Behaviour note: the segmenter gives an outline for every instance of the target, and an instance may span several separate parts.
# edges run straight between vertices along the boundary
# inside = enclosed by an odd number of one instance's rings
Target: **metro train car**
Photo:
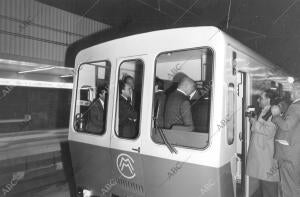
[[[75,62],[75,75],[68,140],[70,147],[73,168],[78,196],[141,197],[197,197],[215,197],[252,196],[258,189],[258,184],[245,175],[245,168],[250,135],[250,126],[245,113],[248,106],[256,102],[255,95],[266,88],[272,88],[282,94],[288,92],[291,85],[291,77],[281,69],[217,28],[209,26],[180,28],[156,31],[133,35],[101,43],[85,49],[77,54]],[[190,108],[188,112],[192,115],[193,127],[180,125],[166,126],[166,102],[157,101],[156,96],[158,92],[164,92],[166,101],[184,77],[188,77],[194,81],[196,90],[190,97]],[[95,131],[87,129],[87,122],[91,119],[90,115],[91,107],[98,97],[97,88],[105,86],[108,92],[100,107],[102,127]],[[128,75],[133,79],[131,85],[120,85]],[[134,118],[128,115],[129,111],[135,114]],[[131,96],[125,98],[125,92]],[[123,107],[125,99],[127,108]],[[132,126],[125,128],[124,124]],[[131,132],[126,136],[124,132]]]

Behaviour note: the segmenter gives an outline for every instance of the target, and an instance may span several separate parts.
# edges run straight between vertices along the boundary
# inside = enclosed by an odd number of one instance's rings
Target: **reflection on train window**
[[[212,79],[213,52],[208,48],[196,49],[163,53],[157,57],[156,66],[156,74],[154,82],[153,109],[152,116],[153,120],[152,129],[152,138],[155,143],[169,144],[179,146],[195,148],[203,148],[207,146],[208,142],[210,118],[211,89]]]
[[[76,103],[75,110],[74,127],[77,132],[92,133],[92,134],[101,135],[105,133],[106,125],[107,106],[108,94],[108,90],[110,75],[110,64],[104,60],[100,62],[94,62],[82,64],[79,68],[78,75],[78,88],[76,92]]]
[[[116,133],[118,137],[122,138],[133,139],[137,138],[139,134],[139,130],[141,99],[142,86],[143,74],[143,62],[140,60],[131,60],[129,61],[124,61],[120,66],[118,82],[118,95],[117,99],[116,122]]]

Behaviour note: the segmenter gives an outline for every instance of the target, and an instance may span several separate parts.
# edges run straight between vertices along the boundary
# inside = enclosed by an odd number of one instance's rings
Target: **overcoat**
[[[248,151],[247,160],[246,175],[262,180],[276,182],[280,181],[279,180],[278,165],[276,160],[274,158],[274,138],[276,133],[276,129],[277,129],[275,124],[271,122],[271,117],[269,117],[267,121],[262,118],[270,109],[270,105],[269,107],[264,108],[261,113],[257,120],[253,121],[251,127],[251,137]]]

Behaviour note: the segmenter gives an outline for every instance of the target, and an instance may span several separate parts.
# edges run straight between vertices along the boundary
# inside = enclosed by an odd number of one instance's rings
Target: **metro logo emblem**
[[[119,155],[118,156],[116,162],[117,168],[118,170],[125,178],[130,179],[134,178],[136,176],[134,167],[134,160],[128,155],[123,153]]]

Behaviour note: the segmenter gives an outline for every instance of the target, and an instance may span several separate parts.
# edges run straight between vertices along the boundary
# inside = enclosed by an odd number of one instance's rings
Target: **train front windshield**
[[[165,143],[160,131],[162,131],[171,145],[193,148],[203,148],[207,146],[209,134],[210,116],[211,93],[213,58],[213,52],[208,48],[201,48],[197,49],[180,51],[172,51],[160,54],[156,59],[156,64],[155,68],[156,72],[155,77],[156,93],[154,93],[153,116],[154,122],[152,132],[152,140],[157,143]],[[190,100],[190,109],[182,109],[180,117],[172,117],[170,121],[170,114],[174,113],[168,111],[170,107],[168,104],[175,92],[179,90],[178,86],[180,82],[185,77],[189,77],[195,82],[196,90],[190,95],[188,95]],[[193,116],[191,117],[185,117],[192,119],[192,127],[185,126],[178,119],[185,119],[181,116]],[[159,94],[160,91],[165,93],[165,102],[162,102],[157,99],[155,94]]]
[[[156,143],[165,144],[168,140],[168,144],[190,148],[196,148],[200,149],[206,147],[209,141],[210,121],[210,113],[212,84],[213,52],[209,47],[201,48],[178,51],[171,51],[162,53],[157,56],[155,62],[155,72],[154,81],[156,89],[153,93],[154,102],[153,100],[151,139]],[[79,68],[78,85],[77,89],[74,125],[76,132],[92,133],[98,135],[103,135],[106,130],[106,120],[108,93],[105,99],[102,99],[102,104],[95,101],[101,96],[99,88],[105,86],[107,91],[110,81],[110,62],[102,61],[82,64]],[[195,91],[191,94],[187,96],[190,104],[188,109],[180,109],[181,116],[185,117],[170,117],[167,113],[173,114],[173,112],[168,112],[168,108],[173,108],[173,106],[167,106],[172,94],[178,90],[180,82],[185,76],[193,80]],[[134,92],[142,92],[143,68],[143,62],[139,60],[124,61],[120,66],[119,80],[128,75],[132,77],[136,87],[133,86]],[[132,104],[137,116],[135,123],[136,130],[139,130],[139,113],[141,101],[142,97],[134,94],[133,97],[137,104]],[[104,109],[101,117],[96,120],[94,108],[97,105]],[[186,127],[179,119],[186,119],[186,114],[191,123],[191,127]],[[163,102],[156,100],[159,90],[165,94]],[[137,131],[131,138],[135,138],[140,134]],[[119,117],[117,114],[116,125],[118,125]],[[119,128],[116,126],[117,135],[119,136]]]

